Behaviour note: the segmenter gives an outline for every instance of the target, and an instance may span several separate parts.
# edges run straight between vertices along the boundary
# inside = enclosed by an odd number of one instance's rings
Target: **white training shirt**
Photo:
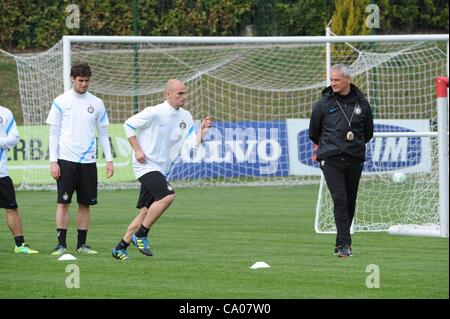
[[[4,107],[0,106],[0,178],[8,176],[8,170],[7,166],[8,156],[8,149],[16,145],[19,141],[19,135],[15,121],[12,112],[8,109]]]
[[[167,177],[169,174],[173,163],[178,158],[181,147],[188,145],[195,146],[195,135],[193,124],[193,119],[190,112],[182,108],[176,109],[166,101],[163,103],[152,107],[148,107],[126,120],[124,126],[127,137],[136,136],[138,143],[145,154],[147,159],[145,163],[140,163],[135,159],[134,150],[132,156],[135,176],[138,178],[151,171],[158,171]]]
[[[109,120],[102,100],[90,93],[78,94],[72,89],[54,99],[46,123],[50,125],[60,127],[60,135],[58,141],[58,146],[50,145],[50,162],[60,159],[80,163],[91,163],[96,162],[96,128],[105,127],[109,125]],[[105,151],[105,157],[107,161],[112,159],[111,151]],[[51,151],[56,149],[56,155]]]

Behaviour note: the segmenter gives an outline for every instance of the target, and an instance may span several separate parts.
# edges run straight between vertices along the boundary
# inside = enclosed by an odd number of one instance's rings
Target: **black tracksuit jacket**
[[[309,137],[314,143],[318,145],[317,158],[318,161],[334,156],[341,155],[349,156],[357,161],[365,161],[365,144],[370,141],[373,136],[373,118],[371,108],[369,103],[358,88],[354,85],[350,84],[351,87],[349,95],[343,97],[338,95],[333,92],[331,86],[325,88],[322,92],[322,97],[314,106],[310,120],[309,133]],[[348,119],[350,119],[356,103],[361,109],[361,114],[354,114],[351,123],[351,128],[336,100],[337,98],[346,113]],[[353,141],[347,141],[346,136],[349,130],[353,131],[354,137]]]

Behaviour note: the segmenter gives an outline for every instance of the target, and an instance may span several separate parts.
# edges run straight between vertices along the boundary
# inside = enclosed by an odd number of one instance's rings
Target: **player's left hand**
[[[212,125],[212,121],[210,116],[206,116],[202,121],[200,127],[202,133],[206,133]]]
[[[106,177],[109,178],[113,176],[114,174],[114,168],[113,163],[112,161],[108,161],[106,164]]]

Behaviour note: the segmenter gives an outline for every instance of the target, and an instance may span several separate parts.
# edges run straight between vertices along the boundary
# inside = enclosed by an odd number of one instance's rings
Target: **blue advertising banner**
[[[270,121],[265,122],[247,121],[239,122],[216,122],[207,134],[199,150],[195,152],[181,153],[178,162],[173,167],[169,179],[221,178],[275,176],[287,176],[289,172],[286,121]]]
[[[364,165],[364,173],[369,174],[377,172],[387,172],[399,170],[406,173],[419,172],[429,172],[431,169],[431,142],[429,137],[381,137],[372,139],[366,146],[366,161]],[[289,119],[287,120],[290,167],[290,175],[320,175],[321,173],[318,162],[315,159],[316,150],[314,145],[309,138],[309,119]],[[374,132],[429,132],[429,120],[375,120],[374,127]]]

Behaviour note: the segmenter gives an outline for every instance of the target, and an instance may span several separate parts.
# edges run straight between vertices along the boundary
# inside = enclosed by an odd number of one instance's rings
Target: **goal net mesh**
[[[201,158],[184,158],[175,165],[170,178],[174,186],[271,185],[295,185],[320,182],[320,170],[314,160],[313,146],[307,137],[307,127],[295,130],[295,125],[285,124],[293,119],[308,121],[314,104],[321,96],[321,91],[326,85],[326,43],[302,43],[278,44],[274,43],[224,44],[171,44],[154,42],[150,43],[71,43],[71,60],[88,62],[93,72],[89,91],[104,100],[111,124],[109,129],[116,170],[115,176],[107,180],[103,171],[104,160],[99,142],[98,147],[99,184],[101,188],[126,188],[138,186],[132,170],[131,149],[121,126],[126,119],[146,107],[162,103],[166,82],[173,77],[186,82],[188,97],[185,107],[197,121],[209,114],[213,118],[214,126],[206,137]],[[418,120],[432,131],[436,130],[436,116],[434,78],[446,72],[446,55],[445,42],[331,43],[331,63],[347,63],[354,71],[353,81],[364,93],[372,105],[375,120]],[[61,41],[46,52],[25,56],[16,56],[24,121],[18,150],[10,150],[10,156],[20,157],[21,163],[12,168],[21,189],[47,189],[55,187],[48,170],[48,128],[45,123],[53,99],[63,93],[63,46]],[[372,141],[368,146],[368,152],[376,152],[381,163],[372,163],[372,169],[362,177],[357,210],[357,221],[364,230],[367,224],[386,225],[416,207],[414,217],[420,219],[426,212],[436,211],[438,189],[436,144],[429,138],[420,145],[430,144],[430,167],[407,175],[406,183],[394,184],[391,179],[393,171],[399,169],[400,158],[386,157],[384,150],[389,143],[399,144],[403,138],[394,139],[384,138],[382,142]],[[330,199],[325,186],[320,201],[324,231],[332,230],[334,224]],[[315,168],[312,172],[297,170],[294,161]],[[376,127],[388,132],[394,126],[385,124]],[[406,151],[423,154],[408,146]],[[296,144],[296,153],[290,150],[292,143]]]

